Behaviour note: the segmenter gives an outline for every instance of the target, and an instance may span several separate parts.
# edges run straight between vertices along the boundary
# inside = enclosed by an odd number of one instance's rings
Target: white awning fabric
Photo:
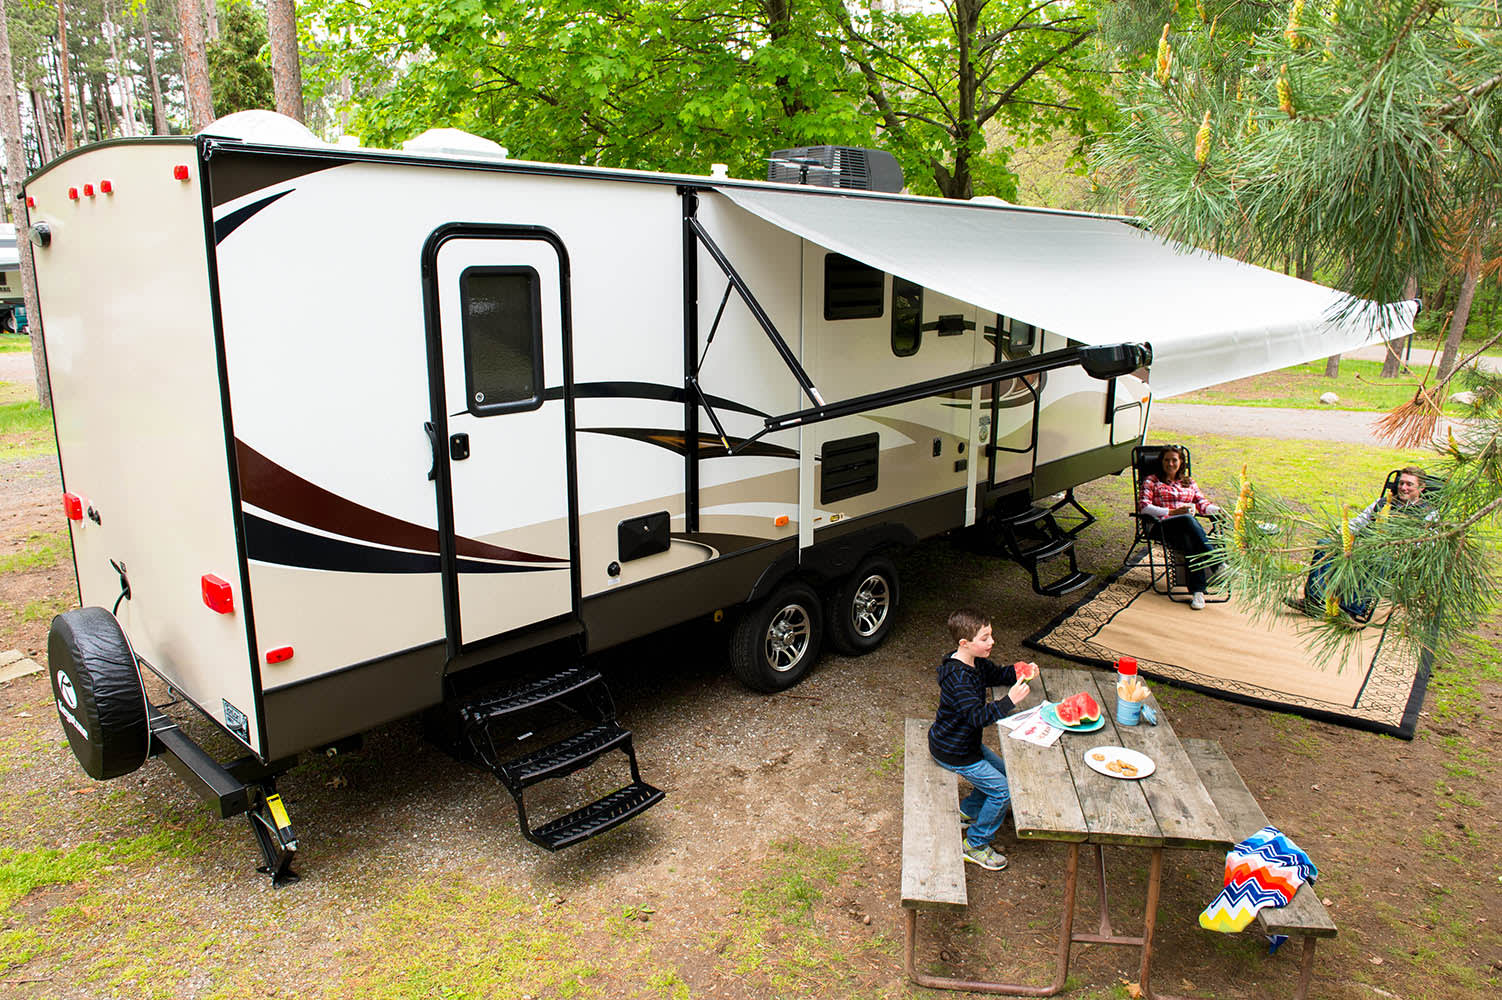
[[[1344,319],[1334,319],[1348,295],[1236,260],[1186,248],[1115,218],[988,204],[821,194],[723,185],[715,189],[744,210],[816,244],[944,294],[1083,343],[1149,342],[1155,353],[1149,376],[1154,395],[1161,398],[1351,350],[1383,338],[1410,333],[1417,303],[1400,304],[1397,321],[1379,330],[1375,308],[1350,310]]]

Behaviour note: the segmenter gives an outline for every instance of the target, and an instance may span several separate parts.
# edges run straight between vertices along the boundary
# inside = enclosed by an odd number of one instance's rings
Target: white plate
[[[1133,780],[1148,776],[1155,771],[1155,762],[1149,757],[1137,751],[1117,746],[1098,746],[1085,751],[1084,762],[1092,769],[1109,777]],[[1108,765],[1116,761],[1133,765],[1138,769],[1135,775],[1126,775],[1109,770]],[[1103,756],[1103,760],[1096,760],[1097,755]]]

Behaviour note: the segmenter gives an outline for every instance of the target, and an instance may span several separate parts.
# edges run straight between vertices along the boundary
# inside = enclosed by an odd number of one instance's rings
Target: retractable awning
[[[1087,345],[1148,341],[1155,356],[1149,372],[1154,394],[1160,398],[1346,351],[1381,339],[1373,309],[1349,310],[1343,320],[1335,318],[1348,295],[1227,257],[1191,250],[1114,218],[998,205],[824,194],[726,186],[715,189],[742,209],[818,245],[978,307],[1017,319]],[[1399,305],[1398,322],[1386,328],[1387,337],[1410,333],[1417,303]]]

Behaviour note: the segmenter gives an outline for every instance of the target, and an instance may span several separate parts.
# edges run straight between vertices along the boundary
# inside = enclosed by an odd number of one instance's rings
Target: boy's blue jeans
[[[1005,818],[1010,803],[1010,791],[1002,758],[987,746],[981,745],[982,759],[970,765],[953,765],[934,759],[940,766],[965,778],[972,784],[973,790],[960,804],[962,812],[975,818],[966,835],[966,842],[973,847],[987,846],[999,830]]]

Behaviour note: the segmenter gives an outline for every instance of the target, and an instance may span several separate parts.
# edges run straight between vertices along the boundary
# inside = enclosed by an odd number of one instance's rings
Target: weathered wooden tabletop
[[[1047,700],[1057,702],[1082,691],[1089,692],[1101,707],[1104,727],[1089,733],[1065,732],[1053,746],[1045,748],[1011,738],[1011,731],[999,726],[1000,742],[1011,790],[1014,820],[1019,838],[1113,845],[1226,850],[1233,842],[1231,829],[1217,809],[1166,715],[1150,695],[1146,703],[1157,711],[1159,725],[1117,726],[1115,675],[1091,670],[1051,668],[1042,670],[1020,712]],[[1157,769],[1147,777],[1131,780],[1108,777],[1089,768],[1083,756],[1091,747],[1115,745],[1142,752],[1154,761]]]

